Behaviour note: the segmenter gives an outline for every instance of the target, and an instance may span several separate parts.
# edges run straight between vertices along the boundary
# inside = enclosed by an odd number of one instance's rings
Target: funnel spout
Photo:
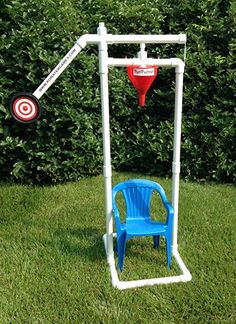
[[[139,106],[144,107],[145,105],[146,93],[144,94],[139,94]]]

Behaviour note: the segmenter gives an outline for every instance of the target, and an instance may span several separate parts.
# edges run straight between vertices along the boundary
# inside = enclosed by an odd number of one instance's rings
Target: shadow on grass
[[[126,249],[126,254],[131,257],[134,258],[138,258],[147,259],[155,257],[161,256],[161,258],[166,258],[166,249],[164,239],[160,238],[160,244],[159,248],[154,249],[153,242],[153,238],[152,236],[150,237],[137,237],[133,238],[127,242]],[[116,249],[116,242],[114,239],[114,246]],[[116,251],[117,253],[117,248]]]
[[[54,236],[57,243],[57,246],[62,253],[69,255],[79,256],[79,257],[84,259],[88,259],[92,261],[97,261],[104,260],[105,256],[104,246],[102,240],[102,236],[101,232],[97,229],[93,227],[87,227],[85,228],[75,228],[77,229],[67,228],[59,229],[54,232]]]
[[[163,277],[167,277],[182,274],[174,258],[172,258],[172,265],[170,270],[168,269],[167,264],[166,252],[165,241],[161,237],[159,249],[154,249],[152,237],[139,237],[130,240],[127,242],[126,255],[125,253],[124,267],[123,271],[119,273],[120,280],[137,280],[154,278]],[[116,266],[118,261],[117,254],[115,254],[116,260]],[[115,246],[115,239],[114,244]]]

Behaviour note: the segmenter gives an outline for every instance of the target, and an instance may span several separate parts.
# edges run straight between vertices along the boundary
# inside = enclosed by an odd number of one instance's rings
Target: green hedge
[[[87,47],[74,61],[40,100],[44,109],[43,116],[37,124],[26,126],[17,124],[8,113],[7,100],[12,93],[22,91],[33,92],[70,48],[79,36],[86,33],[95,33],[99,22],[104,21],[110,33],[130,33],[147,34],[172,33],[185,32],[188,37],[188,43],[184,92],[182,148],[182,175],[187,179],[210,181],[232,182],[236,180],[235,88],[236,75],[234,61],[236,44],[234,36],[235,30],[236,5],[234,1],[202,0],[173,1],[167,0],[159,1],[77,0],[61,0],[57,2],[50,0],[4,0],[4,4],[0,6],[0,26],[1,32],[0,55],[1,72],[0,79],[0,179],[12,179],[27,183],[53,183],[76,180],[81,177],[102,172],[102,139],[97,46]],[[172,70],[160,69],[159,75],[147,96],[147,104],[145,108],[138,107],[136,92],[130,84],[125,69],[111,69],[109,76],[112,148],[112,162],[115,169],[130,170],[159,175],[169,175],[171,170],[173,136],[174,74]],[[156,57],[183,56],[183,48],[178,45],[147,45],[149,56]],[[134,57],[139,49],[137,45],[109,46],[109,54],[116,57],[125,56]]]

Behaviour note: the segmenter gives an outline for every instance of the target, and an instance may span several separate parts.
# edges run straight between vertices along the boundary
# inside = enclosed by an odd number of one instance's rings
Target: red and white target
[[[14,118],[18,121],[24,123],[30,123],[35,121],[40,117],[41,113],[39,104],[37,98],[30,94],[16,94],[11,101],[11,113]]]

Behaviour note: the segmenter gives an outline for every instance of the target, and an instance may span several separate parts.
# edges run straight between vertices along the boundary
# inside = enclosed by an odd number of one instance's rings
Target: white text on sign
[[[146,69],[142,68],[134,68],[133,73],[134,76],[154,76],[154,68],[150,68]]]

